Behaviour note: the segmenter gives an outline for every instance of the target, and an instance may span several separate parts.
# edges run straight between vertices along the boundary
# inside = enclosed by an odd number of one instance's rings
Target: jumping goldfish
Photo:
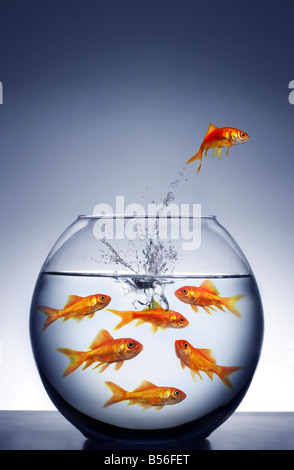
[[[161,307],[156,301],[152,301],[149,307],[146,308],[142,311],[123,311],[108,309],[107,310],[121,317],[121,320],[118,324],[114,329],[114,331],[126,325],[134,320],[138,320],[135,326],[138,326],[147,322],[152,324],[151,329],[154,335],[159,328],[165,329],[166,328],[182,328],[187,327],[189,323],[187,319],[179,313],[171,310],[166,310]]]
[[[194,348],[187,340],[175,340],[175,351],[177,356],[180,360],[183,369],[187,366],[190,370],[194,382],[196,382],[196,373],[202,381],[202,377],[200,371],[205,372],[212,381],[214,372],[227,387],[233,390],[233,385],[229,377],[233,373],[243,368],[244,367],[226,367],[217,365],[210,349],[200,349]]]
[[[47,318],[43,325],[43,330],[44,330],[53,323],[60,318],[63,318],[63,322],[67,320],[72,319],[79,321],[85,317],[92,318],[95,312],[104,308],[110,303],[111,297],[107,295],[103,294],[97,294],[84,297],[74,295],[70,295],[66,304],[61,310],[45,306],[38,306],[37,309],[46,314]]]
[[[136,388],[131,392],[125,390],[114,383],[109,381],[104,382],[112,392],[113,394],[111,398],[105,402],[104,407],[107,407],[111,405],[122,401],[129,400],[128,406],[137,404],[146,409],[154,407],[156,410],[160,410],[166,405],[171,405],[179,403],[186,398],[186,394],[182,391],[176,388],[170,387],[159,387],[148,381],[143,380],[140,386]]]
[[[227,147],[226,155],[228,155],[229,149],[231,147],[238,144],[245,143],[249,139],[249,135],[247,133],[235,128],[228,127],[218,128],[210,123],[209,128],[206,134],[198,152],[186,162],[187,164],[194,161],[198,159],[200,160],[200,165],[197,171],[199,173],[202,163],[202,157],[204,149],[206,157],[208,149],[213,148],[215,149],[212,155],[214,157],[216,154],[220,160],[221,159],[222,153],[222,148]]]
[[[89,347],[90,351],[77,351],[65,348],[58,348],[57,350],[69,357],[70,361],[68,367],[64,370],[63,377],[67,376],[73,372],[85,362],[83,370],[97,362],[99,363],[92,369],[100,368],[99,373],[103,372],[111,363],[116,363],[115,370],[119,370],[123,364],[124,361],[131,359],[138,355],[143,350],[143,345],[131,338],[124,338],[114,339],[107,330],[101,329]]]
[[[228,297],[220,297],[220,293],[214,285],[211,280],[206,280],[198,287],[190,286],[186,286],[182,287],[175,291],[176,297],[183,302],[191,305],[192,309],[196,312],[198,312],[198,307],[201,307],[209,314],[216,310],[212,307],[216,307],[225,312],[224,307],[226,308],[237,317],[241,318],[241,314],[235,305],[238,300],[242,299],[246,295],[239,295]]]

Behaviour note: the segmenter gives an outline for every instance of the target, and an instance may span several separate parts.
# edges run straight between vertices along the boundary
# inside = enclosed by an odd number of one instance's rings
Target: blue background
[[[196,2],[192,1],[46,0],[40,1],[2,0],[0,6],[0,80],[3,85],[3,103],[0,107],[1,217],[0,409],[49,409],[53,407],[41,385],[31,353],[28,325],[29,310],[33,288],[43,262],[54,242],[79,213],[92,213],[96,203],[108,203],[114,207],[116,195],[124,195],[126,203],[162,201],[186,160],[198,150],[210,122],[219,127],[230,126],[249,132],[250,138],[246,144],[231,149],[229,155],[220,161],[209,156],[205,159],[200,174],[196,175],[197,164],[188,165],[176,193],[175,203],[202,204],[202,214],[215,214],[245,252],[258,281],[265,311],[265,336],[262,357],[250,389],[239,410],[293,410],[294,326],[292,292],[293,254],[293,155],[294,106],[289,103],[289,82],[294,79],[293,45],[294,41],[294,6],[292,0],[270,2],[261,0]]]

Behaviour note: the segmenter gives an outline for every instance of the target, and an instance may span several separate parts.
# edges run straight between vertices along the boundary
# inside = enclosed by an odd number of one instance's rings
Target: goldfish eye
[[[100,301],[104,301],[105,300],[105,296],[100,296]]]
[[[183,323],[185,320],[182,316],[179,320],[179,321]]]
[[[188,343],[184,343],[183,345],[186,350],[188,347]]]
[[[131,342],[128,343],[128,348],[131,349],[135,346],[135,343],[131,341]]]
[[[180,391],[176,390],[174,392],[175,397],[176,396],[180,396]]]
[[[182,294],[186,295],[188,293],[187,289],[182,289]]]
[[[245,133],[241,132],[240,135],[243,139],[246,135]]]

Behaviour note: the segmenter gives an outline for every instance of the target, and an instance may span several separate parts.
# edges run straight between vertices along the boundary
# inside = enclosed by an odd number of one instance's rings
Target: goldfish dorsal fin
[[[218,290],[212,282],[212,281],[208,279],[204,281],[203,282],[200,286],[201,289],[205,290],[217,295],[221,295],[220,294]]]
[[[205,137],[218,128],[215,126],[211,123],[210,122],[208,130],[205,136]]]
[[[153,388],[158,388],[157,386],[150,382],[149,381],[143,380],[141,384],[136,388],[132,391],[137,392],[142,391]]]
[[[75,295],[70,295],[69,294],[68,299],[67,303],[64,306],[63,308],[66,308],[72,305],[78,301],[83,298],[83,297]]]
[[[153,300],[152,300],[149,305],[149,306],[144,309],[143,311],[146,311],[156,309],[158,308],[164,310],[157,301]]]
[[[216,360],[215,359],[212,355],[212,350],[208,349],[199,349],[199,350],[203,357],[211,362],[216,363]]]
[[[113,340],[113,338],[110,333],[106,330],[104,329],[100,329],[93,341],[92,342],[89,347],[89,349],[93,349],[110,340]]]

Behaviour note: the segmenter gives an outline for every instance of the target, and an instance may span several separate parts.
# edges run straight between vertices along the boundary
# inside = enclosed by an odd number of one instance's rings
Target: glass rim
[[[78,219],[99,219],[103,218],[108,219],[146,219],[144,220],[151,219],[207,219],[216,219],[215,215],[196,216],[190,215],[176,215],[172,214],[166,215],[156,214],[152,215],[148,214],[101,214],[83,215],[83,214],[78,216]]]

